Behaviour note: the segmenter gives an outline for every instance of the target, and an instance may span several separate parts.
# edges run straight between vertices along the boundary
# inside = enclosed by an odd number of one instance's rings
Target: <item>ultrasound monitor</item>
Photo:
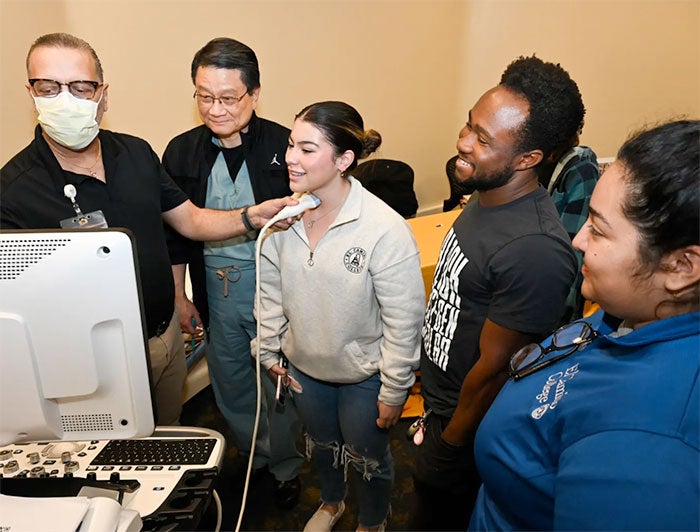
[[[135,246],[131,233],[125,229],[65,230],[0,231],[0,446],[31,441],[120,439],[151,436],[154,429],[154,421],[149,362]]]

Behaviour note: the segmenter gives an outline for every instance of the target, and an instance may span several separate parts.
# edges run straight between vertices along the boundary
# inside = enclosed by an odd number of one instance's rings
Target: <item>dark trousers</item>
[[[454,446],[444,441],[441,436],[442,431],[450,420],[432,413],[427,420],[424,442],[418,449],[414,479],[416,501],[415,512],[411,521],[410,530],[438,531],[467,530],[481,481],[474,460],[473,436],[464,446]]]

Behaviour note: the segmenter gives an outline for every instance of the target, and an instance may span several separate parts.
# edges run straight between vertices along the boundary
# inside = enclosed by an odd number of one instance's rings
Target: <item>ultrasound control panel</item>
[[[44,442],[11,445],[0,448],[0,490],[3,494],[30,497],[102,494],[116,498],[124,508],[136,510],[142,518],[145,530],[192,530],[209,503],[218,473],[222,466],[225,449],[225,440],[221,434],[213,430],[191,427],[158,427],[151,437],[142,439]]]

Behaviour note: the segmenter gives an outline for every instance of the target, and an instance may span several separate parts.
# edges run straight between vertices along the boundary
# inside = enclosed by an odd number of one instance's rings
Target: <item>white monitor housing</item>
[[[33,441],[119,439],[150,436],[154,429],[154,422],[149,363],[135,247],[131,233],[123,229],[99,230],[0,231],[0,445]]]

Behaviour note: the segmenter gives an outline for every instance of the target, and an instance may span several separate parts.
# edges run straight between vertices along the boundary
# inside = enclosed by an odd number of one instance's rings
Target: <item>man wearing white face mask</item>
[[[35,106],[38,112],[37,119],[43,130],[51,139],[65,147],[74,150],[81,150],[87,147],[95,138],[100,130],[96,119],[99,106],[105,89],[101,90],[100,99],[96,102],[88,99],[90,94],[95,94],[100,84],[84,81],[70,82],[69,91],[61,92],[61,84],[53,80],[31,79],[30,84],[38,96],[34,98]],[[80,96],[74,96],[73,92]]]
[[[136,239],[157,411],[157,425],[177,424],[180,415],[182,388],[186,372],[184,350],[177,313],[174,308],[174,288],[162,220],[189,238],[199,240],[219,240],[246,233],[247,225],[262,226],[283,207],[297,201],[286,198],[267,201],[246,209],[218,210],[201,209],[192,204],[161,167],[158,157],[146,142],[135,137],[99,129],[99,124],[108,107],[108,86],[103,80],[103,70],[96,53],[87,42],[68,34],[56,33],[39,37],[30,48],[26,62],[28,78],[27,88],[39,118],[34,140],[0,170],[0,229],[32,229],[70,227],[77,213],[99,214],[105,226],[130,228]]]

